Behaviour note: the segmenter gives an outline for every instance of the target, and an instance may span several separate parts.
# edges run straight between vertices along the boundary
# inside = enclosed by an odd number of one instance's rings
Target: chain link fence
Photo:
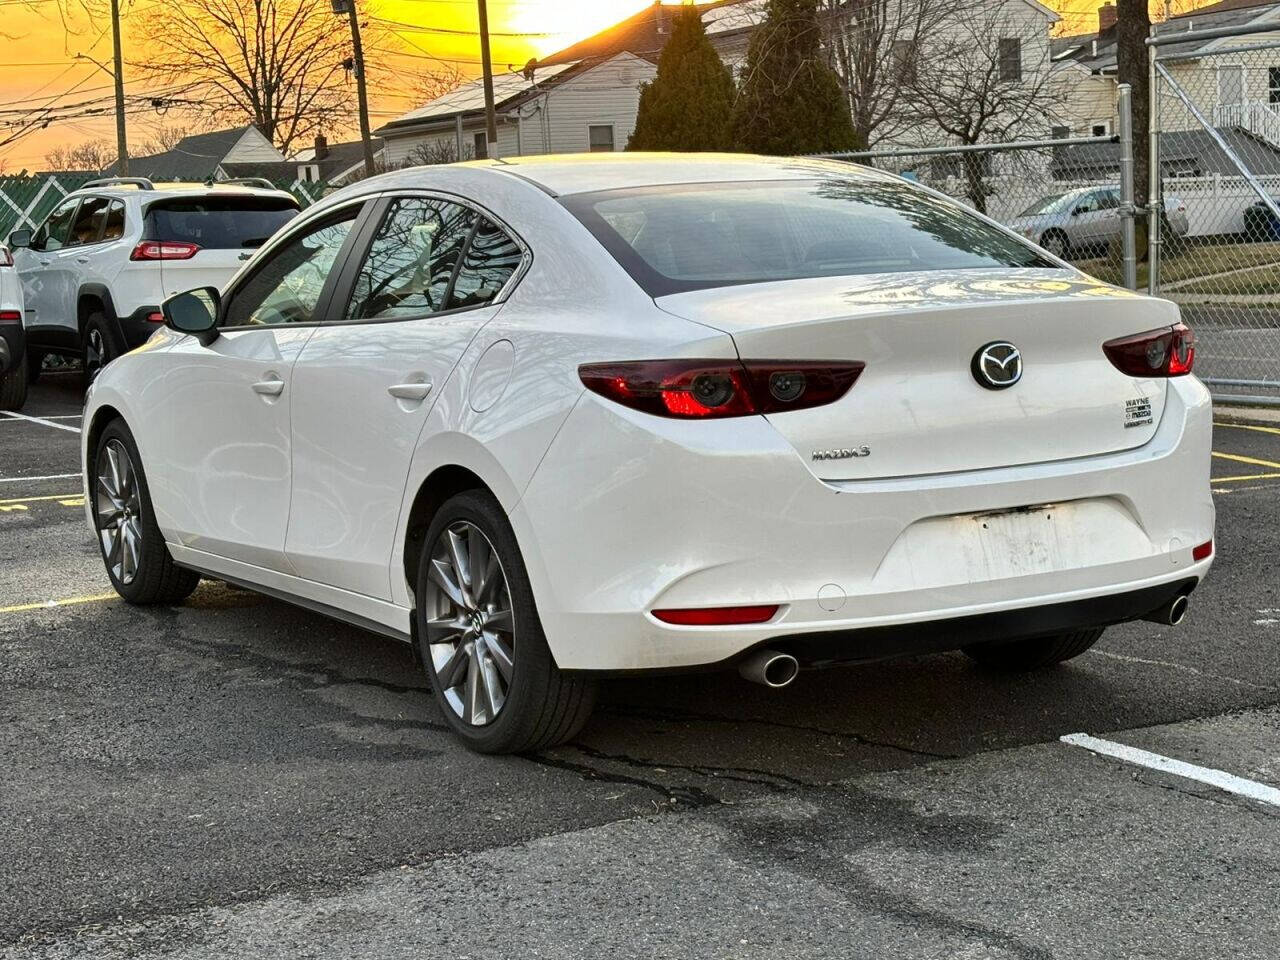
[[[1196,370],[1210,385],[1218,401],[1280,404],[1280,192],[1280,34],[1275,25],[1198,32],[1170,24],[1157,28],[1151,41],[1152,106],[1154,190],[1166,212],[1165,225],[1175,216],[1184,216],[1188,227],[1182,237],[1162,232],[1151,289],[1158,295],[1176,301],[1197,336]]]

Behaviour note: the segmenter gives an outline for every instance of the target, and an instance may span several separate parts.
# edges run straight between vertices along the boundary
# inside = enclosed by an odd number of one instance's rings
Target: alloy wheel
[[[130,584],[136,576],[140,562],[142,542],[140,495],[136,470],[124,445],[118,439],[111,439],[103,447],[97,457],[95,502],[98,532],[108,568],[119,583]]]
[[[513,676],[514,624],[507,578],[492,544],[480,529],[466,521],[456,521],[443,530],[432,548],[425,600],[427,642],[432,664],[448,705],[465,724],[483,726],[492,723],[501,711],[509,694]]]
[[[105,342],[101,330],[96,326],[92,326],[87,333],[85,351],[85,372],[91,381],[102,368],[105,355]]]

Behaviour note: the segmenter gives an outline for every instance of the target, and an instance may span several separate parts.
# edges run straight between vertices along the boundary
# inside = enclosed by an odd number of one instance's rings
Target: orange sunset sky
[[[110,94],[110,77],[86,61],[74,59],[78,52],[108,62],[112,49],[106,19],[77,12],[65,21],[59,10],[80,10],[76,0],[0,0],[0,117],[0,141],[10,136],[20,111],[62,103],[75,103]],[[491,31],[538,35],[493,38],[495,70],[559,49],[640,9],[649,0],[489,0]],[[107,116],[62,121],[0,147],[0,170],[6,173],[41,170],[46,152],[58,145],[114,137],[111,118]],[[362,14],[400,23],[464,30],[477,28],[474,0],[359,0]],[[458,68],[469,74],[477,72],[478,43],[474,36],[444,37],[403,32],[387,40],[408,55],[414,49],[458,61]],[[417,105],[407,86],[384,82],[373,92],[374,127]],[[1046,0],[1064,19],[1057,32],[1077,33],[1093,29],[1099,0]],[[127,80],[129,60],[142,60],[147,51],[129,38],[154,4],[180,0],[122,0]],[[181,117],[130,117],[130,146],[145,140],[157,123],[182,123]],[[429,70],[431,61],[412,55],[387,60],[399,70]],[[1174,0],[1175,12],[1201,3],[1196,0]],[[137,95],[146,91],[145,83],[130,83],[127,91]],[[1164,3],[1153,3],[1154,14]],[[334,131],[340,138],[350,132]]]

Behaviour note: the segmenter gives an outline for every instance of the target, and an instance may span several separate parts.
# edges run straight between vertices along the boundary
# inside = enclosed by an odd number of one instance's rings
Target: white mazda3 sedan
[[[1194,344],[1174,305],[1098,283],[968,209],[906,181],[858,166],[810,160],[632,154],[534,158],[403,170],[363,181],[315,204],[264,245],[221,292],[207,287],[167,301],[164,329],[102,371],[87,400],[82,441],[88,515],[115,589],[133,604],[181,602],[203,576],[240,584],[414,644],[451,728],[472,748],[492,752],[536,749],[571,738],[590,712],[599,675],[731,667],[772,687],[788,684],[802,667],[961,647],[981,664],[1020,670],[1078,656],[1110,625],[1141,618],[1176,623],[1211,562],[1210,397],[1191,373]]]

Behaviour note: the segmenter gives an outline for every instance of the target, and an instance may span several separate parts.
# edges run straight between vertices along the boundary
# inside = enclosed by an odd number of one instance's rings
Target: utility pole
[[[356,0],[332,0],[332,9],[336,14],[347,13],[349,17],[353,48],[353,70],[357,86],[358,110],[365,171],[366,176],[373,176],[376,172],[370,129],[364,59]]]
[[[493,159],[498,159],[498,150],[492,68],[486,0],[477,0],[478,4],[479,25],[486,121],[486,156]]]
[[[125,109],[119,0],[111,0],[110,8],[113,36],[114,93],[115,99],[117,150],[117,176],[128,176],[128,154],[125,121]]]

